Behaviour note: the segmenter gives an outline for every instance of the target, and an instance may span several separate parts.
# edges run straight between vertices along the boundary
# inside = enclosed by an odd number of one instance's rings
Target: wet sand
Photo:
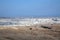
[[[50,29],[47,27],[48,28],[44,27],[33,27],[35,26],[22,27],[18,26],[14,27],[0,27],[0,40],[60,40],[60,24],[53,24],[55,25],[51,25],[51,29]]]

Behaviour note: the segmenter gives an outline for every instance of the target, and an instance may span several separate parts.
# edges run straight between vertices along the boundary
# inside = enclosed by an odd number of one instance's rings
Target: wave
[[[56,23],[60,23],[60,18],[14,18],[10,19],[12,18],[6,18],[8,19],[2,18],[4,19],[0,19],[0,26],[6,26],[4,25],[9,26],[9,25],[12,26],[29,26],[37,24],[51,24]]]

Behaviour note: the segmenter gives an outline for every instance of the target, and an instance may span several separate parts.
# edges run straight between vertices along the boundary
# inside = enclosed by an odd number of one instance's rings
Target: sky
[[[60,0],[0,0],[0,17],[60,17]]]

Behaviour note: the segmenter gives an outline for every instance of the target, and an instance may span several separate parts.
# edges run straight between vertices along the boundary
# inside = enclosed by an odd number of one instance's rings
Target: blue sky
[[[59,17],[60,15],[60,0],[0,0],[0,17],[33,17],[31,16],[36,17],[51,17],[51,16],[55,17]]]

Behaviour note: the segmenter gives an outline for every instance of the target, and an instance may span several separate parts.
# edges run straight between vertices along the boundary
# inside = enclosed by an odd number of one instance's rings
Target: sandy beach
[[[14,26],[10,27],[0,27],[0,40],[60,40],[60,24],[55,24],[51,25],[51,26],[50,30],[48,27],[46,27],[38,26],[40,27],[36,26],[38,27],[32,26],[28,26],[30,27],[25,26],[27,27],[18,26],[12,27]],[[44,25],[43,24],[43,26],[44,26]],[[45,26],[46,26],[46,25],[45,24]]]

